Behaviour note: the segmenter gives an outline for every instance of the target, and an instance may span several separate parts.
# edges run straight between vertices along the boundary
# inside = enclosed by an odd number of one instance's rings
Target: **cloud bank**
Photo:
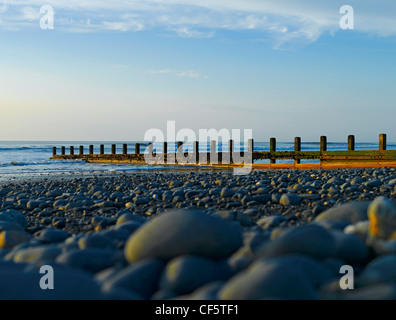
[[[347,1],[327,0],[199,0],[46,0],[45,4],[53,6],[55,13],[55,25],[56,29],[68,32],[143,32],[149,30],[158,30],[181,37],[190,38],[214,38],[217,33],[225,31],[238,32],[258,32],[255,37],[271,38],[279,44],[291,42],[310,43],[315,41],[325,34],[333,34],[340,31],[339,22],[342,15],[339,11],[342,5],[347,4],[353,6],[355,13],[355,31],[383,37],[396,36],[396,2],[388,0],[353,0]],[[38,22],[40,18],[39,9],[43,4],[43,0],[0,0],[0,28],[4,30],[22,30],[26,28],[38,28]]]

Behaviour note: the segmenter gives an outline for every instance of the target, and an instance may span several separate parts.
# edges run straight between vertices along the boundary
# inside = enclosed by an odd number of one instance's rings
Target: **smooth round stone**
[[[265,242],[269,240],[269,234],[268,232],[264,232],[260,229],[259,229],[255,231],[244,232],[244,246],[249,248],[249,250],[253,253],[255,253],[257,249],[259,249]]]
[[[35,210],[33,209],[38,208],[41,203],[41,201],[40,201],[31,200],[27,202],[26,207],[29,210]]]
[[[21,225],[24,229],[27,227],[28,223],[28,221],[24,214],[22,212],[12,209],[8,209],[8,210],[1,212],[0,213],[0,221],[12,222]]]
[[[255,223],[261,227],[261,228],[265,230],[269,229],[274,228],[280,225],[280,223],[284,221],[285,220],[284,216],[276,215],[272,215],[274,216],[267,216],[262,218]]]
[[[137,293],[146,299],[150,298],[158,288],[158,283],[165,264],[159,259],[155,259],[151,260],[147,260],[127,267],[112,276],[102,284],[105,289],[119,288]]]
[[[126,213],[119,216],[116,223],[117,227],[119,225],[125,224],[123,223],[136,222],[142,224],[146,222],[147,220],[147,219],[141,216],[134,214],[130,213]]]
[[[350,226],[349,222],[343,221],[322,220],[321,220],[317,221],[312,222],[312,224],[321,226],[329,230],[338,230],[343,231],[349,224]]]
[[[264,244],[262,248],[258,249],[257,254],[258,257],[267,257],[294,253],[298,253],[313,257],[317,259],[322,259],[333,256],[336,249],[336,244],[334,238],[331,233],[324,228],[320,226],[309,224],[290,228],[281,235],[269,242]]]
[[[319,195],[315,194],[311,194],[307,193],[309,194],[300,194],[299,196],[303,199],[309,200],[311,201],[315,201],[320,200],[321,197]]]
[[[228,281],[218,294],[219,298],[223,300],[246,300],[277,299],[308,300],[318,299],[318,294],[315,288],[315,284],[309,269],[304,271],[302,267],[296,268],[297,263],[297,259],[292,260],[272,259],[259,259],[251,265],[245,271],[240,272]],[[320,277],[320,272],[316,271],[315,274],[318,273]],[[321,270],[319,266],[317,270]]]
[[[369,228],[369,236],[387,240],[391,238],[396,238],[396,206],[388,199],[384,197],[378,197],[372,201],[368,208]]]
[[[134,202],[136,205],[140,205],[147,204],[149,203],[150,199],[146,197],[137,197]]]
[[[369,181],[368,181],[363,184],[368,188],[373,188],[378,187],[382,184],[381,180],[377,179]]]
[[[5,231],[13,230],[18,231],[24,231],[24,228],[19,224],[13,222],[5,221],[0,221],[0,232]]]
[[[390,254],[386,255],[380,256],[370,262],[363,270],[357,279],[357,283],[362,286],[372,285],[373,284],[383,282],[392,282],[396,281],[396,254]]]
[[[71,268],[56,264],[50,264],[53,268],[54,284],[54,290],[44,290],[39,287],[40,279],[45,275],[40,273],[40,269],[32,265],[28,265],[24,263],[4,262],[0,262],[0,281],[2,290],[0,290],[0,300],[94,300],[103,299],[99,286],[91,275]]]
[[[190,294],[179,297],[174,298],[174,300],[206,300],[219,300],[218,293],[223,287],[225,283],[224,281],[215,281],[202,286]]]
[[[258,188],[255,193],[258,194],[269,194],[269,189],[266,187],[262,186]]]
[[[367,238],[369,233],[369,221],[361,221],[355,224],[346,226],[344,230],[344,233],[349,234],[353,234],[360,237],[362,240],[366,241]]]
[[[24,231],[10,230],[5,230],[7,231],[2,231],[0,234],[0,248],[3,249],[9,249],[21,243],[29,241],[32,237],[30,234]]]
[[[216,216],[218,216],[224,219],[232,221],[236,220],[236,218],[237,212],[232,210],[219,210],[221,211],[217,211],[213,214]]]
[[[113,266],[116,260],[117,256],[117,251],[106,249],[91,248],[83,250],[75,249],[68,252],[62,254],[56,258],[56,262],[62,264],[67,265],[71,267],[81,269],[86,271],[95,273],[106,268]]]
[[[222,191],[222,189],[220,188],[213,188],[209,190],[209,195],[219,195]]]
[[[188,210],[190,211],[171,211],[154,218],[144,225],[131,235],[126,244],[125,249],[125,255],[128,261],[133,262],[149,258],[159,258],[164,260],[168,260],[183,254],[200,255],[210,258],[217,259],[221,259],[231,255],[234,252],[242,245],[242,231],[240,226],[224,219],[206,214],[200,211]]]
[[[219,280],[224,280],[231,275],[231,271],[228,266],[227,268],[225,263],[220,263],[216,261],[197,256],[180,256],[169,261],[163,274],[160,283],[160,290],[170,290],[179,294],[184,294],[189,293],[202,286],[208,283]]]
[[[88,236],[80,238],[78,241],[79,248],[82,249],[96,248],[109,249],[116,249],[116,247],[112,239],[104,235],[98,234],[93,234]]]
[[[277,204],[279,203],[282,196],[281,194],[272,194],[271,199],[272,202]]]
[[[352,224],[368,219],[367,212],[368,207],[370,203],[369,201],[358,201],[360,202],[355,202],[343,204],[324,211],[318,215],[315,219],[317,221],[325,220],[338,221],[346,221]]]
[[[69,234],[63,230],[51,228],[47,228],[39,231],[35,233],[35,238],[39,240],[44,243],[57,243],[62,242],[69,237]]]
[[[66,220],[63,218],[54,218],[52,221],[52,225],[54,228],[61,229],[65,227],[66,225]]]
[[[46,262],[50,261],[54,261],[62,252],[62,248],[52,245],[48,245],[50,246],[45,246],[33,247],[25,249],[18,250],[13,257],[13,261],[20,263],[24,262],[29,263],[35,263],[41,261]]]
[[[256,201],[262,204],[266,204],[267,202],[271,201],[271,195],[267,194],[264,194],[260,195],[256,195],[251,198],[253,199],[251,200]]]
[[[280,199],[279,202],[281,205],[296,205],[300,203],[301,201],[301,197],[293,193],[285,193],[287,194],[283,194]]]
[[[223,188],[221,191],[220,196],[223,197],[230,197],[234,195],[234,191],[227,188]]]
[[[332,234],[335,240],[336,244],[336,249],[334,255],[334,257],[341,259],[351,264],[355,263],[364,262],[368,258],[369,254],[369,250],[365,243],[362,239],[355,235],[351,234],[346,234],[340,231],[332,231]]]

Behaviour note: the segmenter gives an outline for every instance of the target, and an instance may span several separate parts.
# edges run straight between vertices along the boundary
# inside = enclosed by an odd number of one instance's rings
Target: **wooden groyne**
[[[355,139],[353,135],[348,136],[348,150],[327,151],[327,136],[320,136],[320,151],[301,151],[301,137],[294,138],[294,151],[276,151],[276,138],[270,138],[270,151],[254,151],[254,139],[248,139],[248,151],[234,152],[234,141],[229,139],[227,151],[216,151],[216,141],[210,141],[210,152],[198,152],[198,141],[193,142],[193,149],[190,153],[184,152],[182,142],[177,142],[177,151],[172,153],[168,152],[168,145],[165,141],[162,146],[162,153],[153,153],[153,144],[148,144],[148,153],[141,153],[141,144],[135,144],[135,153],[128,153],[128,145],[123,143],[122,152],[117,154],[116,144],[112,144],[110,153],[105,153],[103,143],[99,148],[99,153],[94,154],[94,146],[90,144],[88,153],[85,153],[84,146],[79,146],[78,154],[72,145],[66,155],[66,148],[62,145],[59,155],[57,147],[53,147],[53,155],[51,159],[78,159],[90,162],[149,165],[153,164],[168,165],[193,165],[225,167],[252,165],[253,168],[262,169],[289,169],[344,168],[394,167],[396,167],[396,150],[387,150],[386,134],[379,134],[379,150],[355,150]],[[316,160],[320,163],[301,163],[302,160]],[[293,163],[276,163],[280,160],[294,160]],[[258,160],[269,160],[269,163],[254,163]]]

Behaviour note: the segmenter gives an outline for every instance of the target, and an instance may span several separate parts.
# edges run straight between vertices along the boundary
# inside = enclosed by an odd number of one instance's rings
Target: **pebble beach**
[[[329,170],[273,171],[255,170],[248,175],[238,176],[227,170],[191,170],[177,171],[121,172],[112,174],[42,175],[29,178],[2,179],[0,186],[0,299],[175,300],[243,300],[280,299],[305,300],[396,299],[396,168],[377,168],[373,169],[339,169]],[[46,291],[40,288],[40,267],[50,265],[54,271],[54,288]],[[340,268],[346,265],[352,267],[354,274],[353,289],[342,290]]]

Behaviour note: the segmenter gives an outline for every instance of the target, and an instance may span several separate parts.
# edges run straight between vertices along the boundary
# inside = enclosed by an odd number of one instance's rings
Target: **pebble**
[[[208,283],[220,280],[226,280],[231,274],[231,270],[225,266],[227,264],[222,263],[198,256],[180,256],[169,261],[160,281],[160,289],[173,291],[179,295],[190,293]]]
[[[90,272],[95,273],[109,267],[113,266],[116,261],[118,255],[117,251],[106,249],[91,248],[83,250],[76,249],[62,254],[56,258],[56,262],[62,264],[75,268],[83,270]]]
[[[341,259],[351,264],[362,263],[368,258],[369,254],[369,250],[364,241],[359,237],[353,234],[346,234],[340,231],[333,231],[332,234],[335,240],[336,246],[334,257]]]
[[[118,272],[103,283],[103,287],[108,290],[112,288],[120,288],[130,292],[134,292],[146,299],[150,298],[158,289],[158,283],[164,267],[164,263],[158,259],[150,259],[132,265],[125,268]]]
[[[29,233],[23,231],[11,230],[5,230],[7,231],[2,231],[0,234],[0,249],[9,249],[21,243],[29,241],[32,237]]]
[[[13,257],[13,261],[19,263],[39,263],[46,264],[51,263],[62,253],[62,249],[55,245],[47,245],[43,246],[33,247],[25,249],[21,249],[16,252]]]
[[[82,249],[98,248],[107,249],[116,249],[116,247],[114,243],[111,238],[101,234],[93,234],[85,237],[81,237],[78,241],[79,248]]]
[[[396,254],[391,254],[389,255],[380,256],[370,262],[363,270],[357,279],[357,283],[361,286],[366,286],[371,285],[377,283],[389,282],[396,281]]]
[[[49,244],[50,243],[57,243],[62,242],[69,237],[68,233],[62,230],[52,228],[48,228],[39,231],[34,234],[35,238],[43,243]]]
[[[219,259],[227,257],[237,250],[242,244],[242,231],[240,227],[222,218],[211,216],[199,211],[172,211],[154,218],[137,230],[128,240],[125,247],[125,255],[128,261],[133,262],[149,258],[159,258],[164,260],[168,260],[183,254],[191,254],[201,255],[208,258]]]
[[[317,281],[323,282],[331,280],[331,272],[314,260],[306,261],[307,257],[294,257],[290,259],[277,258],[271,259],[259,259],[245,270],[239,273],[229,280],[219,292],[219,298],[225,300],[255,300],[268,299],[305,300],[318,299],[319,295],[315,287]],[[295,268],[300,261],[300,267]],[[323,269],[327,271],[322,274]],[[310,268],[306,267],[310,264]],[[314,274],[311,270],[315,270]],[[317,277],[322,279],[315,279]]]
[[[263,244],[262,248],[258,250],[257,255],[259,257],[270,257],[285,254],[298,253],[307,255],[318,259],[322,259],[334,255],[336,248],[336,243],[331,233],[321,226],[310,224],[312,225],[306,225],[290,228],[284,234],[277,237],[268,243]]]
[[[8,209],[8,210],[1,212],[0,213],[0,221],[12,222],[21,225],[24,229],[27,227],[28,221],[24,214],[22,212],[12,209]]]
[[[323,220],[340,221],[346,221],[353,224],[363,220],[368,220],[367,211],[368,207],[370,203],[369,201],[363,201],[361,202],[354,202],[340,205],[327,210],[319,214],[315,219],[317,221]]]
[[[388,199],[384,197],[378,197],[372,201],[368,208],[369,228],[369,236],[387,240],[392,239],[396,239],[396,206]]]

